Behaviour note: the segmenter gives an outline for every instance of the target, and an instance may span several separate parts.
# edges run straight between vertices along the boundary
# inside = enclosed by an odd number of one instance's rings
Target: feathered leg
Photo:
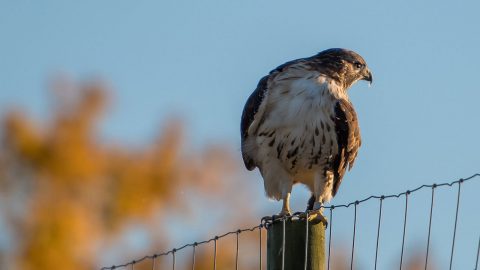
[[[314,201],[312,209],[313,210],[309,215],[309,220],[318,222],[322,222],[326,225],[328,225],[328,222],[326,218],[323,214],[323,203],[331,199],[331,193],[333,181],[333,173],[329,171],[323,172],[319,172],[315,174],[314,185],[314,190],[313,194],[314,196]],[[310,207],[310,200],[309,205]]]
[[[282,216],[287,216],[291,215],[290,204],[290,197],[293,183],[289,175],[285,170],[279,161],[275,159],[268,159],[263,165],[261,171],[264,181],[264,185],[267,196],[274,199],[278,200],[282,200],[283,203],[281,212],[275,217]],[[269,220],[273,217],[265,217],[265,219]]]
[[[291,193],[290,192],[286,193],[286,194],[282,200],[283,200],[283,203],[282,210],[279,215],[282,216],[286,216],[291,215],[290,205],[290,197]]]

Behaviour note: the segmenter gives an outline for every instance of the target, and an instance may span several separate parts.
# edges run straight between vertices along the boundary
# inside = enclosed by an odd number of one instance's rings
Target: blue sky
[[[363,144],[354,168],[346,177],[339,194],[332,202],[338,204],[375,194],[397,193],[421,184],[454,180],[479,172],[480,129],[479,110],[480,90],[476,82],[480,69],[480,22],[478,1],[344,1],[338,2],[312,1],[122,1],[2,1],[0,12],[0,113],[14,105],[28,107],[40,120],[47,115],[49,102],[46,98],[47,79],[61,71],[79,79],[99,76],[112,84],[114,99],[102,126],[102,138],[138,145],[152,139],[162,122],[173,114],[186,119],[188,135],[195,146],[220,142],[230,145],[240,155],[239,121],[244,102],[262,76],[278,65],[289,60],[312,55],[326,48],[341,47],[352,49],[364,56],[374,74],[374,83],[371,88],[360,82],[351,89],[350,95],[358,113],[363,139]],[[474,211],[465,216],[465,244],[460,246],[466,255],[479,237],[480,215]],[[306,198],[305,191],[299,190],[293,206],[302,209]],[[266,200],[260,209],[266,214],[281,207]],[[465,258],[457,269],[467,269],[472,258]],[[412,235],[425,233],[413,226]],[[452,197],[445,200],[445,207],[454,202]],[[472,192],[470,203],[478,201]],[[423,218],[422,212],[412,214]],[[472,190],[480,191],[477,183]]]

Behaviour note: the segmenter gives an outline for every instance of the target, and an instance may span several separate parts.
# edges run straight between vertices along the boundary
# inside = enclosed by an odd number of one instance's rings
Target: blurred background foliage
[[[102,250],[112,244],[119,235],[126,233],[125,226],[132,222],[140,224],[155,234],[163,234],[158,240],[152,242],[150,249],[158,252],[169,245],[164,226],[171,212],[179,212],[187,216],[192,210],[185,197],[177,196],[179,191],[186,192],[191,188],[200,198],[224,191],[224,184],[231,174],[237,173],[232,153],[220,146],[211,146],[199,151],[185,151],[182,122],[177,119],[170,120],[152,143],[138,148],[111,144],[100,140],[97,135],[97,123],[109,100],[109,92],[103,83],[94,82],[78,85],[63,81],[55,81],[50,92],[52,103],[50,118],[45,121],[35,121],[22,109],[11,110],[3,116],[1,129],[2,145],[0,169],[1,215],[7,222],[6,226],[10,235],[12,247],[2,258],[12,258],[1,263],[0,268],[8,267],[26,269],[85,269],[98,267]],[[246,208],[242,213],[243,218],[248,216]]]
[[[36,120],[24,109],[12,109],[4,114],[0,130],[2,149],[0,153],[0,216],[5,228],[2,233],[8,239],[9,247],[0,249],[0,269],[92,269],[127,262],[144,255],[157,253],[173,248],[170,233],[178,223],[183,225],[185,237],[191,242],[205,239],[229,230],[250,227],[260,221],[252,205],[252,193],[244,183],[243,166],[229,146],[213,144],[200,150],[191,148],[185,140],[183,123],[178,119],[170,119],[153,141],[140,147],[124,146],[100,139],[98,135],[98,123],[109,101],[110,93],[107,86],[100,82],[75,83],[60,79],[52,84],[49,93],[52,103],[49,119]],[[241,269],[258,269],[258,231],[242,233],[239,241],[240,257],[239,265]],[[236,238],[232,235],[218,242],[218,269],[234,269]],[[213,269],[213,242],[197,247],[196,269]],[[348,269],[348,250],[336,251],[332,269]],[[186,269],[191,261],[191,251],[187,249],[177,254],[177,266]],[[171,257],[163,257],[156,260],[158,269],[172,265]],[[135,265],[135,269],[151,269],[151,261],[147,260]],[[408,263],[408,269],[418,269],[416,259]],[[220,220],[221,226],[212,225],[211,219]],[[142,235],[147,239],[135,244]]]

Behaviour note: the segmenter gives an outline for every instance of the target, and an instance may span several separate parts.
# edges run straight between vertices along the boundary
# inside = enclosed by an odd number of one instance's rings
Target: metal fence
[[[405,245],[405,241],[409,216],[409,210],[412,206],[409,200],[420,190],[430,190],[430,194],[428,220],[428,233],[426,241],[426,246],[424,262],[424,269],[428,269],[431,244],[431,235],[433,223],[432,219],[435,207],[438,202],[435,197],[436,191],[442,188],[449,189],[456,189],[456,195],[454,200],[455,208],[455,213],[453,219],[453,226],[450,237],[449,258],[449,262],[448,269],[451,270],[455,257],[455,252],[458,220],[461,207],[462,187],[469,183],[480,180],[480,174],[475,174],[471,176],[447,183],[422,185],[414,189],[408,190],[397,194],[373,196],[346,204],[323,206],[328,212],[329,222],[328,230],[327,255],[326,269],[331,269],[332,245],[333,240],[332,231],[335,226],[335,214],[338,209],[353,207],[353,224],[351,224],[352,232],[350,259],[350,269],[354,269],[356,247],[358,207],[368,201],[378,201],[378,209],[375,222],[376,226],[375,253],[373,266],[375,270],[377,269],[382,231],[384,208],[384,202],[391,199],[404,200],[402,214],[403,218],[401,244],[401,248],[398,268],[401,270],[404,263]],[[258,269],[262,269],[263,262],[262,255],[262,250],[266,244],[262,242],[262,234],[268,227],[271,222],[282,221],[308,216],[309,212],[297,212],[291,216],[285,217],[272,216],[267,222],[264,218],[258,225],[247,228],[228,232],[204,241],[191,243],[160,253],[149,255],[121,264],[100,268],[103,270],[112,269],[134,269],[136,265],[147,260],[151,260],[151,269],[155,270],[157,261],[160,257],[171,256],[172,262],[171,269],[175,270],[177,262],[176,254],[181,251],[187,249],[191,249],[191,259],[188,263],[191,270],[195,269],[196,257],[196,249],[200,246],[213,242],[213,270],[217,269],[217,247],[218,243],[221,239],[231,235],[236,236],[235,269],[238,269],[239,253],[239,238],[242,232],[258,232],[258,260],[259,262]],[[475,235],[470,235],[473,241],[477,241],[475,257],[471,259],[472,269],[478,270],[478,266],[480,247],[480,228],[476,228]],[[480,203],[478,200],[472,203],[480,208]],[[476,215],[480,220],[480,209],[477,209]]]

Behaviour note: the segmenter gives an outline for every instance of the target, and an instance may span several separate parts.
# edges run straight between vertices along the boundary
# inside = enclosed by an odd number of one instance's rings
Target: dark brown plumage
[[[351,168],[353,165],[358,152],[358,150],[361,145],[361,136],[356,114],[351,103],[344,100],[339,100],[335,107],[335,131],[337,135],[337,141],[339,149],[339,153],[335,158],[333,163],[334,179],[332,193],[332,197],[335,196],[337,192],[347,168]]]

